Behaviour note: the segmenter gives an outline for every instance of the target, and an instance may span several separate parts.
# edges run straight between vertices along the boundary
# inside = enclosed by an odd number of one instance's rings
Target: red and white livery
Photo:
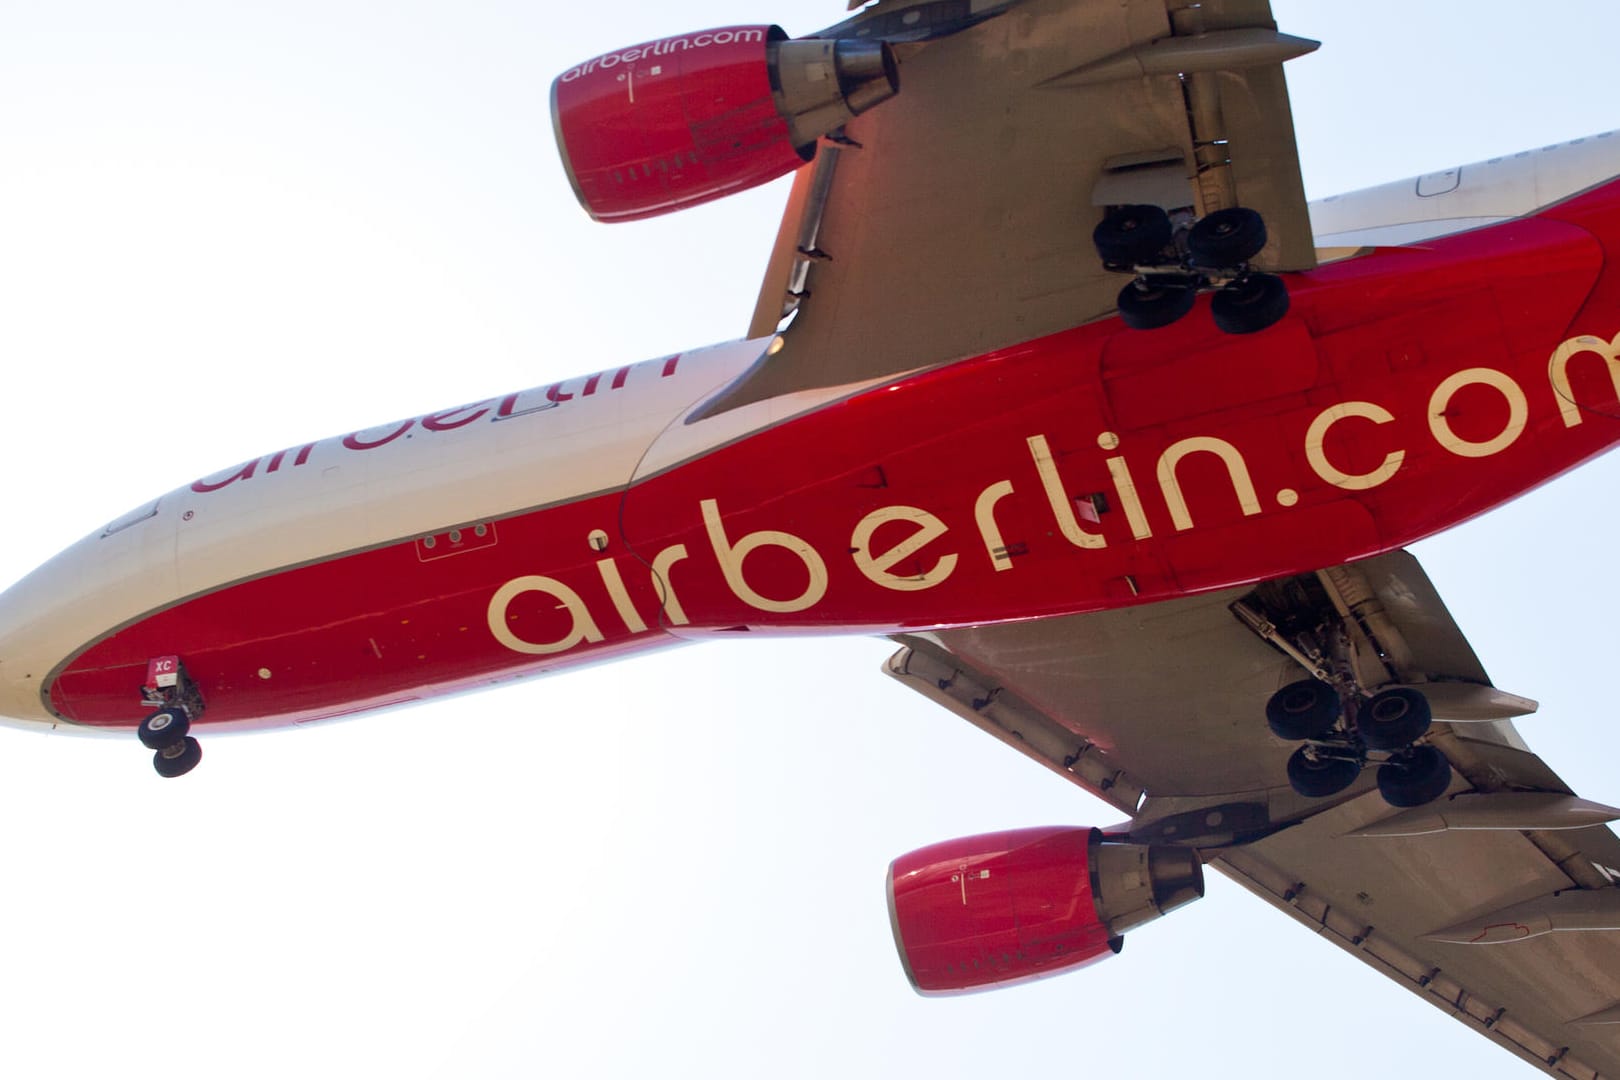
[[[1620,1071],[1602,1026],[1620,1021],[1620,841],[1603,825],[1620,811],[1575,796],[1511,728],[1536,703],[1493,686],[1405,545],[1501,505],[1620,442],[1620,139],[1605,136],[1305,205],[1281,65],[1316,44],[1279,33],[1263,3],[1053,0],[968,5],[882,1],[819,34],[795,40],[773,25],[726,27],[647,42],[586,61],[558,77],[551,96],[559,149],[582,206],[603,222],[668,213],[797,171],[748,337],[273,449],[149,501],[63,552],[0,597],[0,712],[6,722],[141,740],[165,777],[191,770],[209,734],[347,716],[721,634],[885,634],[899,643],[890,674],[1117,807],[1125,820],[1109,829],[1046,827],[945,842],[895,860],[888,897],[905,972],[922,993],[954,993],[1046,976],[1115,954],[1125,931],[1199,896],[1210,864],[1547,1072],[1583,1077]],[[1379,925],[1349,914],[1368,892],[1380,897]]]

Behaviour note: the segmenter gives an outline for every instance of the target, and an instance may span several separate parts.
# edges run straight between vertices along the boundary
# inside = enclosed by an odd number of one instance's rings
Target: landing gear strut
[[[166,778],[178,777],[192,770],[201,760],[201,745],[189,733],[193,719],[201,716],[203,705],[201,696],[178,657],[168,656],[149,660],[147,678],[142,687],[142,702],[157,709],[142,720],[137,729],[137,737],[144,746],[153,751],[153,767],[159,775]]]
[[[1151,330],[1170,325],[1192,311],[1198,292],[1217,289],[1210,308],[1216,325],[1227,334],[1247,334],[1266,329],[1281,320],[1289,308],[1289,294],[1282,278],[1255,270],[1249,264],[1265,246],[1268,236],[1263,218],[1252,209],[1237,207],[1218,210],[1186,228],[1187,211],[1177,212],[1182,224],[1180,229],[1164,209],[1149,205],[1115,206],[1093,230],[1093,244],[1106,270],[1133,274],[1133,281],[1120,292],[1118,306],[1123,321],[1134,330]]]

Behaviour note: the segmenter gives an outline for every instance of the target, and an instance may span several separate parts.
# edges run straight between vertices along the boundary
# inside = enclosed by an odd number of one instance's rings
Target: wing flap
[[[1545,935],[1575,941],[1550,941],[1533,955],[1519,953],[1535,943],[1471,948],[1476,956],[1501,955],[1494,971],[1418,949],[1392,929],[1363,919],[1356,905],[1362,887],[1344,895],[1294,872],[1293,866],[1270,860],[1251,847],[1223,852],[1210,861],[1211,866],[1312,931],[1512,1053],[1550,1075],[1595,1080],[1620,1068],[1613,1032],[1620,1030],[1582,1023],[1581,1000],[1600,1000],[1613,993],[1612,980],[1601,978],[1594,984],[1592,971],[1563,965],[1582,960],[1584,939],[1597,935]],[[1617,958],[1613,948],[1604,948],[1602,959],[1610,964]],[[1518,984],[1517,992],[1500,993],[1503,983]],[[1543,997],[1546,982],[1552,984],[1552,992]]]
[[[1473,916],[1548,897],[1571,882],[1522,832],[1461,831],[1397,838],[1348,836],[1391,813],[1376,795],[1367,795],[1259,842],[1216,853],[1210,864],[1260,897],[1454,1017],[1552,1075],[1594,1077],[1620,1070],[1619,1029],[1581,1025],[1576,1021],[1620,1002],[1620,934],[1595,932],[1550,933],[1510,944],[1474,945],[1426,941],[1424,936]]]

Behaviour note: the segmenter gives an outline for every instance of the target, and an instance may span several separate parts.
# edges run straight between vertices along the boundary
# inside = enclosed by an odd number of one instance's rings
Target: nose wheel
[[[201,760],[202,753],[199,742],[193,737],[185,736],[178,743],[154,753],[153,764],[155,771],[164,778],[172,778],[180,776],[192,770]]]
[[[137,728],[137,737],[144,747],[153,751],[153,768],[163,778],[174,778],[190,772],[201,760],[202,753],[198,740],[190,735],[193,718],[200,717],[203,707],[201,697],[194,684],[187,675],[178,657],[154,658],[148,665],[148,679],[141,689],[143,704],[159,706],[141,721]]]

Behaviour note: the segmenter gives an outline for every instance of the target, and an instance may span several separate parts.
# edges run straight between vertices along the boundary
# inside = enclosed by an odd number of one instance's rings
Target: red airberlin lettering
[[[480,421],[496,422],[550,410],[575,399],[597,396],[607,375],[606,391],[622,391],[632,371],[639,367],[657,365],[659,378],[668,378],[676,374],[681,353],[642,365],[628,365],[586,376],[578,393],[564,390],[566,383],[561,382],[542,388],[512,393],[498,400],[489,399],[408,419],[386,427],[352,432],[337,440],[337,446],[349,451],[363,452],[379,449],[411,435],[416,427],[426,432],[441,433],[461,429]],[[264,474],[274,473],[281,469],[290,450],[245,462],[221,476],[201,478],[190,485],[191,491],[206,494],[258,476],[262,465]],[[299,447],[291,465],[303,466],[320,443],[309,443]]]
[[[239,466],[222,479],[214,480],[203,478],[193,482],[189,487],[193,491],[202,494],[217,491],[239,480],[251,479],[256,473],[260,464],[266,461],[263,457],[254,459]],[[281,467],[289,450],[281,450],[269,456],[265,470],[266,474],[277,472]],[[305,465],[317,444],[309,443],[298,448],[292,463],[293,467]]]

